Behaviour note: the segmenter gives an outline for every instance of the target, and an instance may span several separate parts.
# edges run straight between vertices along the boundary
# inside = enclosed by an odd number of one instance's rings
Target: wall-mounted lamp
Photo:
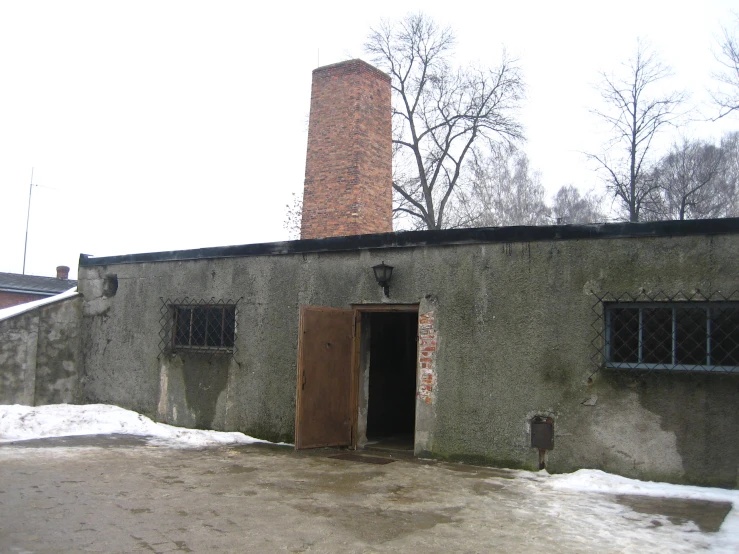
[[[383,262],[373,267],[374,275],[377,282],[383,289],[385,296],[389,297],[389,282],[391,278],[393,270],[393,266],[386,265],[383,260]]]

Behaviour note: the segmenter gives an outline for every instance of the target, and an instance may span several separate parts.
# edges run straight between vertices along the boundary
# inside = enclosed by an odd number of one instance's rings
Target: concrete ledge
[[[492,227],[386,233],[228,246],[99,257],[81,254],[79,263],[81,267],[117,264],[278,255],[299,253],[334,252],[373,249],[387,249],[468,244],[503,243],[630,238],[727,234],[739,234],[739,218],[634,223],[618,223],[574,225]]]

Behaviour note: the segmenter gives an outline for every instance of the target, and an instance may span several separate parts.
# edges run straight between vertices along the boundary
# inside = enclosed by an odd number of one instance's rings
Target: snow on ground
[[[223,432],[188,429],[157,423],[142,415],[116,406],[99,404],[83,405],[58,404],[36,407],[17,405],[0,405],[0,443],[5,442],[43,438],[81,435],[114,434],[138,435],[149,438],[152,443],[175,447],[199,447],[223,444],[247,444],[268,442],[251,437],[239,432]]]
[[[580,470],[570,474],[549,475],[550,484],[554,489],[615,494],[689,499],[739,503],[739,491],[725,489],[671,484],[658,482],[647,482],[611,474],[598,470]]]
[[[614,495],[634,495],[664,498],[675,498],[716,502],[727,502],[732,504],[732,509],[726,516],[718,533],[713,538],[711,552],[739,553],[739,490],[670,484],[658,482],[647,482],[611,474],[598,470],[583,469],[570,474],[549,475],[547,480],[549,485],[556,490],[580,492],[593,492]]]
[[[578,523],[573,533],[581,533],[585,527],[589,537],[599,537],[607,544],[616,545],[625,552],[687,552],[707,550],[713,553],[739,553],[739,490],[732,490],[641,481],[594,470],[583,469],[570,474],[549,475],[546,471],[534,472],[518,471],[515,488],[521,492],[519,510],[525,512],[534,508],[547,517]],[[236,432],[219,432],[187,429],[154,422],[143,415],[111,405],[71,405],[61,404],[37,407],[14,405],[0,406],[0,443],[48,437],[105,434],[125,434],[145,437],[152,444],[177,448],[188,448],[232,444],[246,444],[265,442]],[[716,533],[702,533],[694,523],[673,524],[667,519],[645,534],[644,529],[660,517],[633,512],[614,502],[614,498],[630,495],[731,503],[732,508]],[[501,501],[491,497],[490,502]]]
[[[76,296],[78,293],[76,287],[75,287],[67,291],[54,296],[49,297],[1,309],[0,310],[0,321],[31,310],[38,307]]]

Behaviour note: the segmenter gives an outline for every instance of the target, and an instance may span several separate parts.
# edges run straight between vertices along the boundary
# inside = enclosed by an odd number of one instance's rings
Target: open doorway
[[[316,306],[302,306],[300,312],[296,393],[295,449],[315,448],[330,446],[369,447],[384,450],[404,450],[413,453],[415,425],[418,316],[418,305],[362,305],[346,309]]]
[[[417,310],[411,311],[381,311],[364,313],[362,319],[362,345],[360,375],[360,401],[359,405],[360,419],[364,414],[365,432],[360,443],[368,449],[413,451],[415,420],[417,351],[418,319]]]

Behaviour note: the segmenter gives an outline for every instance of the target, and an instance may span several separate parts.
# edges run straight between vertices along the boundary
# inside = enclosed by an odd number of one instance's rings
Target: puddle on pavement
[[[230,474],[234,474],[251,473],[257,471],[257,468],[251,467],[247,467],[239,465],[233,465],[226,469],[226,473]]]
[[[239,491],[233,490],[229,492],[220,491],[216,492],[211,492],[212,495],[227,498],[242,498],[246,497],[255,496],[259,493],[253,490],[244,489]]]
[[[235,445],[229,445],[224,449],[242,455],[252,455],[267,456],[271,457],[276,456],[283,456],[286,454],[293,455],[297,454],[292,445],[282,445],[267,443],[251,443],[253,444]]]
[[[472,485],[472,490],[475,494],[483,496],[495,492],[499,491],[505,488],[505,486],[501,484],[488,482],[489,481],[481,481]]]
[[[413,486],[394,485],[385,489],[384,493],[387,500],[396,504],[408,505],[423,502],[425,499],[424,491],[420,490]]]
[[[717,532],[726,516],[732,508],[732,504],[728,502],[715,502],[703,500],[639,496],[635,495],[616,495],[617,503],[627,506],[637,512],[646,514],[663,515],[673,524],[680,525],[692,521],[698,526],[701,532]]]
[[[295,503],[291,506],[304,513],[328,518],[334,524],[339,524],[352,533],[359,539],[369,544],[383,543],[416,532],[430,529],[439,524],[449,524],[454,522],[454,516],[460,511],[462,507],[454,507],[446,508],[436,511],[410,511],[379,509],[371,509],[366,507],[353,505],[338,507],[315,506]]]
[[[296,472],[288,479],[276,481],[263,482],[261,486],[295,494],[308,493],[324,493],[346,495],[361,495],[377,491],[365,485],[367,481],[385,475],[383,471],[356,471],[346,470],[339,472],[310,472],[300,471]]]
[[[121,434],[99,434],[95,435],[84,435],[42,438],[16,441],[0,444],[0,447],[46,448],[59,447],[92,447],[109,448],[136,447],[147,446],[149,437]]]
[[[180,479],[176,476],[168,475],[157,479],[159,482],[165,485],[175,485],[184,484],[185,482],[184,480]]]
[[[485,478],[498,477],[506,479],[515,479],[516,475],[514,471],[503,469],[490,468],[461,464],[441,464],[441,467],[457,472],[461,473],[463,477],[478,477]]]

